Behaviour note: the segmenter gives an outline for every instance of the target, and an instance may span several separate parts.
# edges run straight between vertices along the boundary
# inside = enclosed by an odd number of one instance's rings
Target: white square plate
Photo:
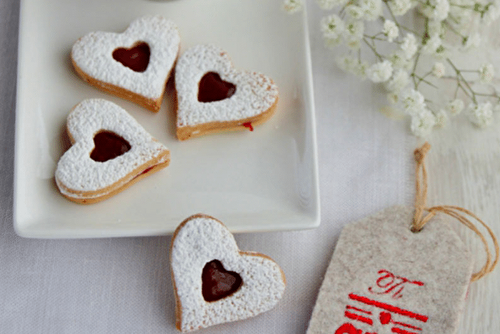
[[[316,142],[311,68],[306,13],[290,16],[281,10],[281,0],[187,0],[165,1],[127,0],[22,0],[21,10],[17,100],[14,221],[15,229],[20,236],[39,238],[83,238],[171,234],[181,221],[194,213],[206,213],[221,220],[234,232],[290,230],[318,227],[320,221]],[[266,123],[256,127],[254,131],[229,132],[201,137],[182,142],[175,139],[175,120],[172,89],[167,93],[161,111],[156,114],[127,101],[102,92],[88,85],[77,76],[71,65],[69,54],[73,43],[80,37],[92,31],[123,32],[135,18],[149,14],[158,14],[177,22],[181,36],[181,52],[196,44],[212,43],[226,50],[237,68],[263,72],[275,80],[281,92],[276,114]],[[86,206],[70,202],[59,193],[54,183],[54,172],[59,158],[68,147],[65,131],[66,116],[73,106],[85,98],[105,98],[123,107],[156,138],[171,150],[171,163],[169,167],[144,179],[123,192],[103,202]]]

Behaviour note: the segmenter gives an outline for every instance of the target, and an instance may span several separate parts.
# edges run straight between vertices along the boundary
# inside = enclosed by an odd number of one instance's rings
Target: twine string
[[[496,236],[488,225],[473,213],[470,211],[460,207],[447,205],[427,207],[427,195],[428,187],[427,172],[425,164],[425,157],[431,146],[427,142],[421,147],[416,149],[414,152],[416,163],[416,186],[415,211],[411,230],[416,233],[423,229],[423,228],[439,211],[456,219],[475,233],[481,240],[484,246],[486,254],[486,262],[479,272],[473,274],[471,278],[473,282],[478,280],[494,270],[498,262],[500,250]],[[486,229],[493,243],[495,251],[495,259],[492,261],[492,254],[487,240],[485,236],[467,216],[472,218]]]

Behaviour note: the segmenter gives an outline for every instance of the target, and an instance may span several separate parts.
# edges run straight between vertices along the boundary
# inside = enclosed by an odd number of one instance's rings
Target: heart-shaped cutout
[[[125,139],[118,135],[110,131],[100,131],[95,135],[93,139],[94,143],[94,148],[91,153],[90,156],[92,160],[100,162],[105,162],[113,159],[124,154],[129,151],[131,147],[129,143]]]
[[[147,43],[141,42],[129,49],[125,48],[118,48],[114,50],[112,55],[115,60],[119,62],[123,65],[131,69],[136,72],[145,72],[149,64],[150,56],[150,49]]]
[[[160,16],[145,16],[136,20],[122,33],[100,32],[92,32],[79,39],[73,46],[71,56],[75,70],[85,81],[94,86],[107,92],[132,101],[153,111],[159,111],[167,82],[178,55],[180,44],[180,37],[175,23]]]
[[[210,302],[216,301],[231,295],[239,289],[242,283],[241,277],[238,273],[226,270],[220,261],[216,260],[209,261],[203,269],[202,276],[202,293],[205,301]]]
[[[68,114],[67,125],[67,131],[73,146],[63,154],[58,163],[55,175],[56,183],[61,193],[67,198],[77,203],[88,204],[101,201],[125,189],[134,183],[158,170],[168,166],[170,159],[170,153],[166,147],[158,142],[133,118],[126,111],[115,104],[102,99],[89,99],[81,102]]]
[[[175,81],[177,96],[177,136],[180,141],[205,134],[228,130],[236,130],[249,129],[248,124],[253,126],[265,122],[273,115],[278,99],[278,88],[269,77],[259,73],[238,70],[234,68],[226,52],[212,45],[198,45],[189,49],[180,56],[176,66]]]
[[[234,94],[236,90],[236,86],[229,82],[225,81],[221,79],[219,74],[214,72],[207,72],[202,78],[199,83],[198,98],[198,102],[213,102],[223,100],[229,98]]]
[[[210,216],[199,214],[190,217],[180,224],[176,230],[172,239],[170,256],[171,260],[171,269],[176,299],[176,325],[179,330],[186,332],[222,323],[248,318],[269,310],[277,304],[284,294],[286,282],[284,274],[277,263],[265,255],[254,252],[244,252],[239,250],[231,233],[221,222]],[[215,275],[215,291],[207,293],[205,283],[212,280]]]

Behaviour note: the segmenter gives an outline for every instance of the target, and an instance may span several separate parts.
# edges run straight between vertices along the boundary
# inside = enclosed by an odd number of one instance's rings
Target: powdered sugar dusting
[[[240,254],[233,236],[220,222],[207,216],[195,217],[180,228],[173,241],[171,254],[172,270],[175,281],[178,297],[182,306],[182,317],[181,330],[185,332],[222,323],[244,319],[266,311],[274,307],[282,297],[285,289],[285,282],[279,267],[274,261],[261,256],[245,255]],[[202,293],[202,272],[206,263],[215,259],[219,260],[226,270],[237,272],[241,277],[243,282],[239,290],[232,295],[214,302],[205,302]]]
[[[100,81],[114,85],[151,99],[157,99],[162,96],[167,78],[176,60],[180,44],[180,37],[175,23],[160,16],[145,16],[134,21],[124,33],[92,32],[79,39],[72,48],[72,58],[79,68],[88,75]],[[114,50],[120,47],[129,48],[133,46],[138,42],[144,42],[148,44],[151,53],[148,67],[145,72],[136,72],[114,60],[112,55]]]
[[[241,71],[234,69],[228,55],[218,47],[211,45],[198,45],[189,49],[180,57],[176,66],[175,84],[178,95],[178,106],[177,127],[193,126],[205,123],[216,122],[232,121],[254,117],[264,112],[273,106],[278,96],[278,89],[271,79],[260,73]],[[215,72],[219,74],[222,80],[233,83],[236,87],[236,92],[229,98],[219,101],[204,103],[198,101],[198,87],[201,79],[207,72]]]
[[[164,153],[168,149],[158,142],[131,116],[125,110],[113,103],[102,99],[87,99],[78,104],[68,116],[67,127],[75,142],[73,146],[62,156],[58,163],[55,175],[57,184],[62,193],[72,197],[89,197],[84,195],[79,196],[65,190],[64,187],[75,191],[87,192],[99,190],[110,186],[119,181],[127,182],[136,175],[132,175],[126,180],[122,180],[140,166]],[[90,158],[90,154],[94,148],[93,135],[102,130],[112,131],[129,142],[131,149],[122,155],[105,162],[97,162]],[[158,162],[164,162],[163,158]]]

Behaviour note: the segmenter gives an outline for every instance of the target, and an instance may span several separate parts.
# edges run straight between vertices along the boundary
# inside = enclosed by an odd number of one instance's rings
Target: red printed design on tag
[[[363,333],[363,331],[359,329],[356,328],[356,327],[349,323],[346,323],[339,327],[335,333],[336,334],[378,334],[375,332],[367,332]]]
[[[369,292],[376,294],[388,294],[392,293],[392,299],[398,299],[402,297],[402,292],[406,285],[410,285],[411,284],[423,287],[424,283],[419,281],[410,280],[404,277],[397,276],[387,270],[381,270],[377,273],[381,275],[376,282],[376,286],[369,287]]]
[[[366,297],[352,293],[348,296],[354,305],[347,305],[344,313],[345,317],[353,321],[357,321],[366,325],[373,326],[374,322],[378,322],[383,326],[388,325],[392,326],[391,332],[399,334],[418,334],[422,332],[422,328],[409,322],[413,320],[425,323],[428,321],[428,317],[424,315],[407,310],[385,303],[374,300]],[[377,334],[377,332],[363,332],[363,330],[357,328],[351,323],[345,323],[335,331],[335,334],[347,333],[345,334]],[[403,318],[396,320],[393,318]],[[410,319],[405,319],[405,317]]]

